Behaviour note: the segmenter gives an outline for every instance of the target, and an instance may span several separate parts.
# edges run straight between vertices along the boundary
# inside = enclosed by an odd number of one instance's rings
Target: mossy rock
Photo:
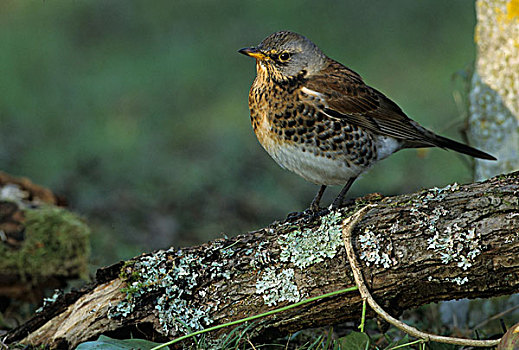
[[[0,244],[0,282],[0,294],[5,289],[13,289],[15,285],[36,288],[40,284],[44,284],[48,281],[58,281],[86,277],[89,252],[89,239],[90,229],[82,219],[68,210],[50,205],[42,205],[36,208],[23,209],[23,222],[24,230],[23,239],[18,246],[13,248],[6,244]],[[14,294],[21,294],[21,290],[13,291]]]

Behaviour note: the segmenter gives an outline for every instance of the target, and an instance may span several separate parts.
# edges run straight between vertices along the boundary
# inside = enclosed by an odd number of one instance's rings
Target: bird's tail
[[[495,157],[489,154],[482,151],[461,143],[448,138],[437,135],[435,135],[434,140],[435,145],[439,147],[450,149],[464,154],[477,158],[489,160],[497,160]]]

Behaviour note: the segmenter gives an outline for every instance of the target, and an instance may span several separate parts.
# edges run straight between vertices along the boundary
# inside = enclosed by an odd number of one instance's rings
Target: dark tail
[[[469,146],[447,138],[435,134],[434,142],[436,146],[453,150],[473,157],[478,158],[489,160],[498,160],[494,156]]]

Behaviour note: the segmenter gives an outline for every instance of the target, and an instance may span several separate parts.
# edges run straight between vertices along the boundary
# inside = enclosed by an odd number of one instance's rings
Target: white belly
[[[349,166],[345,160],[339,158],[333,159],[321,156],[317,156],[313,153],[308,151],[303,152],[301,148],[295,145],[286,144],[281,147],[273,147],[265,148],[272,158],[282,167],[299,175],[308,181],[321,185],[343,185],[351,178],[357,176],[368,168],[354,165]]]

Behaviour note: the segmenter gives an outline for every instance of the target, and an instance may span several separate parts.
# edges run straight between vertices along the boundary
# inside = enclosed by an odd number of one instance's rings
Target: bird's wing
[[[425,129],[405,115],[403,111],[393,102],[380,92],[366,85],[360,76],[336,61],[330,60],[328,66],[319,74],[309,78],[304,85],[307,90],[317,92],[326,105],[323,109],[324,114],[331,118],[344,120],[378,134],[392,137],[423,146],[431,146],[436,145],[434,134]]]

